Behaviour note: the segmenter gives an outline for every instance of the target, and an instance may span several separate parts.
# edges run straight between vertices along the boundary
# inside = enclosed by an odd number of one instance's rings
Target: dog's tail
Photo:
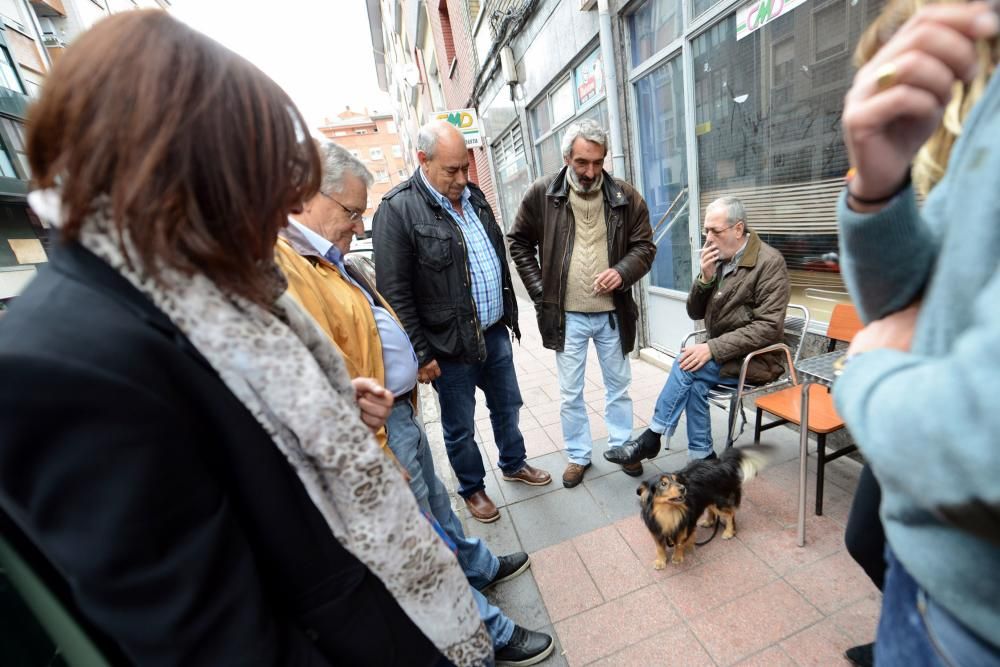
[[[720,457],[724,460],[729,459],[738,465],[743,483],[752,481],[761,471],[768,467],[774,456],[775,449],[773,445],[760,444],[751,446],[735,447],[729,449]]]

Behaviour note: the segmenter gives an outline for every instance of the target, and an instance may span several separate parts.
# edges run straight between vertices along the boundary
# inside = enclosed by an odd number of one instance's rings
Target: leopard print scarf
[[[80,242],[118,271],[169,317],[216,370],[231,392],[244,404],[289,461],[337,539],[383,582],[409,617],[451,662],[459,666],[488,664],[493,658],[492,642],[481,621],[467,581],[455,557],[419,510],[415,498],[362,422],[344,362],[323,332],[286,292],[287,283],[275,263],[264,268],[273,274],[275,305],[268,310],[235,295],[222,292],[208,278],[163,270],[160,285],[127,263],[107,214],[95,214],[84,224]],[[60,215],[52,215],[51,194],[47,205],[36,196],[33,205],[41,216],[56,224]]]

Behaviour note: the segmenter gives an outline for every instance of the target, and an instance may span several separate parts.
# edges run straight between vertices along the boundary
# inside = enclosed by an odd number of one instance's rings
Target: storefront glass
[[[689,237],[688,202],[688,183],[686,151],[683,83],[680,57],[674,57],[634,82],[641,163],[642,191],[649,210],[657,254],[650,276],[651,286],[686,291],[690,289],[693,272]]]
[[[754,30],[746,30],[756,16],[752,3],[739,8],[692,41],[695,99],[695,123],[701,211],[714,198],[724,195],[739,196],[746,204],[750,226],[784,255],[798,286],[839,286],[840,280],[827,254],[837,251],[836,202],[848,164],[841,129],[842,102],[853,76],[851,56],[861,30],[876,16],[883,3],[863,0],[836,0],[798,5]]]
[[[682,0],[652,0],[628,17],[628,27],[630,39],[632,65],[636,66],[667,46],[682,34],[683,23],[682,10]]]

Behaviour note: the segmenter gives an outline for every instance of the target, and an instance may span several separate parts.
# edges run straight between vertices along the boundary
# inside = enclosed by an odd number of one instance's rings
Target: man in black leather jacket
[[[416,154],[421,165],[412,177],[385,195],[372,221],[378,288],[402,321],[419,360],[418,381],[432,382],[439,395],[443,430],[449,458],[459,482],[459,489],[474,519],[489,523],[500,517],[496,507],[485,492],[485,469],[475,439],[475,388],[480,387],[486,393],[503,479],[534,485],[549,484],[552,476],[527,464],[518,418],[522,402],[514,369],[509,328],[518,339],[517,309],[501,230],[481,190],[467,180],[470,154],[459,131],[445,122],[434,122],[419,129]]]

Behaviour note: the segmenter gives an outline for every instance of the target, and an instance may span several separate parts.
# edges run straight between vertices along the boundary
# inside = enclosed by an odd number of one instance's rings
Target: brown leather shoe
[[[641,462],[637,463],[631,464],[622,464],[621,467],[624,472],[628,475],[633,477],[637,477],[643,475],[643,467]]]
[[[525,463],[523,467],[517,471],[508,475],[507,473],[503,473],[503,479],[507,481],[516,481],[535,486],[542,486],[551,483],[551,475],[546,471],[535,468],[529,464]]]
[[[572,488],[578,485],[583,479],[585,471],[592,465],[588,462],[586,465],[582,465],[574,463],[569,463],[563,474],[562,478],[563,484],[565,488]]]
[[[494,503],[487,495],[483,489],[474,493],[469,497],[464,499],[471,516],[482,523],[490,523],[497,520],[500,515],[498,510]]]

